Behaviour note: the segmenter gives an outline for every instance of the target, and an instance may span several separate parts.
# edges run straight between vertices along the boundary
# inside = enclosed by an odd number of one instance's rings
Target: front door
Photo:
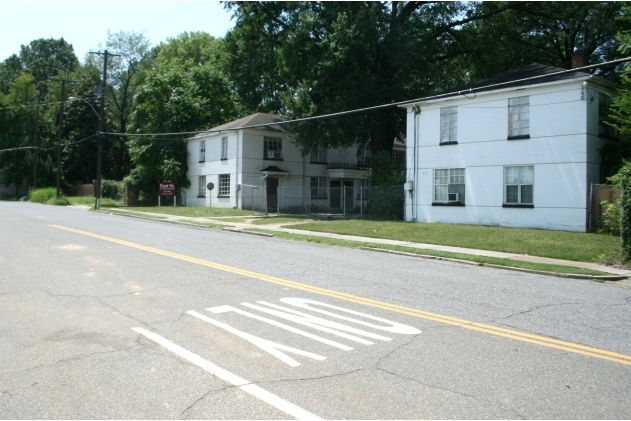
[[[279,182],[278,178],[267,178],[267,212],[273,212],[271,213],[277,212],[278,208],[277,207],[278,201],[277,203],[278,197],[278,188]]]
[[[341,189],[341,182],[338,180],[330,180],[330,205],[331,209],[341,209],[341,196],[342,198]]]

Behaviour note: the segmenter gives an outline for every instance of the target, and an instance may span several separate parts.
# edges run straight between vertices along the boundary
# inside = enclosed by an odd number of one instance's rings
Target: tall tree
[[[236,17],[236,26],[226,37],[229,54],[228,67],[235,86],[246,106],[284,114],[289,118],[311,116],[385,104],[421,96],[463,82],[467,73],[452,61],[447,72],[445,52],[454,41],[448,34],[465,24],[497,14],[514,6],[510,2],[488,12],[479,11],[474,4],[455,2],[299,2],[291,3],[269,2],[245,3],[228,2]],[[405,112],[395,107],[371,112],[303,123],[294,126],[295,140],[305,153],[314,147],[337,146],[358,143],[369,146],[373,154],[383,151],[391,152],[394,139],[403,136]],[[443,78],[432,77],[439,73]]]
[[[19,58],[24,70],[31,74],[34,78],[38,90],[43,94],[47,93],[49,79],[55,77],[61,73],[68,73],[73,71],[79,66],[79,62],[74,52],[72,45],[67,43],[63,38],[57,39],[40,39],[32,41],[27,45],[22,45],[20,51]]]
[[[455,41],[452,45],[451,54],[461,54],[465,57],[473,79],[487,77],[536,62],[570,69],[574,51],[581,50],[589,56],[590,63],[595,64],[620,57],[616,35],[625,25],[620,19],[624,2],[525,2],[517,4],[512,9],[466,26],[461,31],[448,33]],[[502,7],[502,3],[484,2],[477,6],[484,14]],[[614,70],[606,68],[600,75],[610,76]]]
[[[131,115],[130,133],[171,133],[204,130],[237,118],[239,114],[239,107],[229,81],[222,72],[219,64],[222,59],[222,50],[219,42],[206,33],[185,33],[160,45],[157,49],[156,68],[147,74],[146,78],[134,101],[134,109]],[[157,188],[157,182],[168,177],[176,179],[180,186],[187,186],[186,145],[183,136],[157,137],[133,137],[129,144],[130,155],[135,167],[129,176],[142,191],[149,193]]]

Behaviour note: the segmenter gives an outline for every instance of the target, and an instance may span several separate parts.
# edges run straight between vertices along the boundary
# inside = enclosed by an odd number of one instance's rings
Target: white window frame
[[[228,159],[228,137],[222,137],[221,140],[221,159],[223,160]]]
[[[440,109],[440,144],[453,143],[457,143],[458,139],[458,106],[453,106],[451,107],[444,107]]]
[[[205,162],[205,150],[206,152],[205,144],[205,140],[201,140],[200,143],[200,153],[199,162]]]
[[[310,163],[327,163],[327,149],[325,148],[319,148],[321,149],[312,150],[310,156]]]
[[[263,149],[264,156],[264,160],[283,160],[282,149],[282,138],[278,137],[274,137],[264,136],[264,151]],[[280,157],[274,158],[269,158],[268,153],[273,151],[279,153]]]
[[[517,166],[508,166],[504,167],[504,205],[530,205],[534,206],[534,165],[521,165]],[[517,201],[508,201],[509,197],[508,188],[516,186]],[[524,201],[524,194],[525,186],[530,186],[530,194],[531,198],[530,202]],[[517,170],[517,174],[513,173],[516,168]]]
[[[206,195],[206,176],[204,175],[198,177],[198,197],[205,197]]]
[[[508,138],[522,138],[530,136],[529,101],[529,96],[521,96],[523,97],[508,98]]]
[[[449,185],[452,184],[465,185],[466,189],[466,168],[442,168],[440,169],[434,169],[433,174],[433,203],[449,203]],[[462,199],[460,202],[465,203]]]
[[[357,154],[357,165],[359,166],[370,167],[372,166],[372,158],[370,149],[367,148],[362,146],[363,147],[358,147]]]
[[[326,189],[327,185],[327,178],[323,177],[310,177],[310,188],[311,190],[310,195],[311,199],[327,199],[327,193]]]
[[[231,174],[220,174],[218,183],[219,185],[218,193],[218,197],[230,197],[230,184]]]

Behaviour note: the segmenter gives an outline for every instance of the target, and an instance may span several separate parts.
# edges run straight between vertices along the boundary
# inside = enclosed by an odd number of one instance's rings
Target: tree
[[[465,24],[497,14],[514,7],[513,3],[503,4],[490,12],[482,12],[473,5],[461,3],[407,2],[306,2],[287,3],[273,2],[244,3],[228,2],[236,17],[236,27],[226,36],[229,73],[242,100],[251,110],[259,106],[264,110],[283,114],[290,118],[311,116],[385,104],[425,95],[465,81],[466,72],[453,60],[447,72],[445,52],[453,40],[448,34]],[[297,124],[291,128],[304,153],[316,147],[339,146],[356,143],[369,146],[374,156],[381,151],[391,152],[394,139],[403,137],[405,114],[403,110],[394,107],[371,112]],[[433,74],[441,74],[444,78],[435,78]]]
[[[108,52],[117,55],[108,57],[107,83],[106,126],[111,131],[119,133],[127,133],[132,107],[133,99],[142,83],[146,72],[152,68],[154,61],[149,39],[142,33],[121,31],[113,33],[108,31],[105,48]],[[125,137],[109,138],[103,149],[103,161],[104,177],[121,180],[131,169],[131,164]],[[99,69],[103,69],[103,55],[89,55],[86,63]]]
[[[198,131],[232,120],[238,116],[238,104],[228,81],[218,68],[213,66],[213,60],[201,59],[203,55],[198,55],[199,48],[184,48],[192,55],[171,55],[172,51],[183,44],[190,46],[195,44],[193,38],[201,38],[195,35],[191,37],[185,35],[160,47],[157,58],[158,65],[155,71],[148,73],[145,82],[134,99],[134,109],[131,115],[130,133],[170,133]],[[156,190],[158,182],[165,178],[174,178],[180,186],[188,187],[186,145],[184,136],[156,137],[133,137],[129,143],[130,156],[135,166],[130,177],[141,190],[148,194]],[[211,40],[204,36],[200,37]]]
[[[572,54],[577,50],[581,50],[587,54],[591,65],[621,57],[617,47],[616,33],[624,26],[618,18],[622,13],[623,2],[526,2],[517,4],[512,9],[484,20],[474,22],[462,29],[459,33],[449,32],[455,41],[452,45],[452,54],[461,54],[465,57],[473,79],[478,79],[491,76],[536,62],[563,68],[571,68]],[[488,13],[502,6],[502,3],[484,2],[477,7],[484,13]],[[600,70],[601,75],[611,76],[611,70]]]
[[[20,51],[19,58],[24,70],[33,76],[38,90],[43,94],[47,93],[49,79],[55,77],[61,73],[68,73],[72,72],[79,66],[79,62],[74,52],[72,45],[68,44],[63,38],[57,39],[40,39],[32,41],[27,46],[22,45]]]

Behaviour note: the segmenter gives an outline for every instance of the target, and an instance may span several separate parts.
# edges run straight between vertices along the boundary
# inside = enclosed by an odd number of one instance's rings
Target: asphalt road
[[[128,419],[268,419],[323,418],[329,419],[498,418],[631,419],[631,289],[611,284],[556,278],[454,263],[295,242],[163,223],[81,210],[24,203],[0,202],[0,417],[4,419]]]

